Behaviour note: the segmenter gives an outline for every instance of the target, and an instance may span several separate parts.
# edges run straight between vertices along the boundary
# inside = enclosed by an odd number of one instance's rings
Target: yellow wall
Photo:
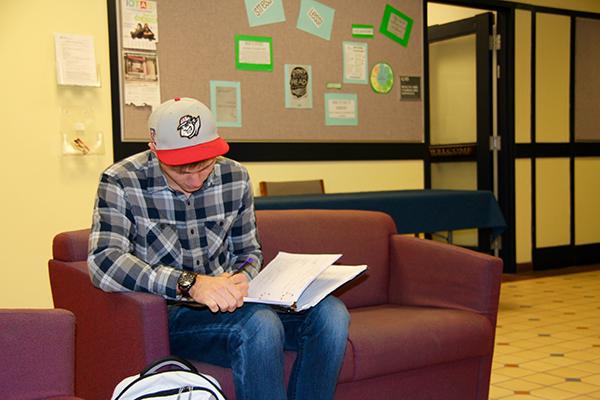
[[[536,231],[537,247],[546,247],[568,245],[570,241],[570,189],[569,160],[565,158],[541,158],[536,160]]]
[[[538,13],[536,25],[536,142],[569,142],[569,122],[570,70],[570,17],[550,14]]]
[[[531,164],[531,160],[527,159],[517,159],[515,165],[515,229],[516,251],[516,263],[528,263],[532,261],[532,207]]]
[[[258,195],[258,182],[263,181],[303,180],[318,179],[324,179],[325,192],[332,193],[355,191],[399,190],[400,189],[422,189],[424,180],[423,167],[423,162],[419,160],[411,161],[400,161],[384,160],[380,161],[356,162],[349,161],[295,162],[262,163],[256,162],[248,162],[243,164],[248,168],[253,183],[255,194]]]
[[[428,3],[427,8],[427,26],[439,25],[475,16],[479,14],[487,12],[487,10],[440,4],[438,3]]]
[[[564,9],[581,11],[594,12],[600,12],[600,2],[597,0],[508,0],[508,1],[520,3],[525,3],[537,6],[543,7],[560,8]]]
[[[0,307],[52,307],[47,274],[47,262],[51,253],[51,239],[56,232],[88,226],[98,174],[112,161],[111,138],[109,60],[105,1],[64,0],[48,2],[44,0],[2,0],[0,5],[0,86],[2,93],[0,100],[0,115],[3,150],[0,160],[3,190],[0,205],[3,212],[0,246],[4,260],[0,265]],[[58,88],[56,84],[54,62],[54,32],[93,35],[95,42],[97,62],[100,68],[102,87],[75,90]],[[108,137],[105,154],[85,157],[61,156],[60,115],[62,108],[74,104],[87,104],[94,109],[98,127]]]
[[[531,11],[517,10],[515,16],[515,81],[514,85],[515,95],[515,143],[527,143],[531,141],[531,45],[532,25],[531,21],[532,15]]]

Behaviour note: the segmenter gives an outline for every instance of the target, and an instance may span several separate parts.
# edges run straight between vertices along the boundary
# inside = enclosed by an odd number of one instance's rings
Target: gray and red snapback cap
[[[163,163],[169,165],[183,165],[210,159],[227,153],[229,149],[228,143],[219,136],[217,132],[215,119],[209,108],[199,101],[191,98],[177,98],[167,101],[155,108],[149,118],[148,123],[151,139],[155,146],[158,159]]]

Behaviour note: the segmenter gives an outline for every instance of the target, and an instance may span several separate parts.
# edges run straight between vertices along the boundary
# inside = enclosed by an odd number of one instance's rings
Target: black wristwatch
[[[189,291],[195,283],[197,274],[187,271],[183,271],[178,278],[177,285],[181,295],[188,298]]]

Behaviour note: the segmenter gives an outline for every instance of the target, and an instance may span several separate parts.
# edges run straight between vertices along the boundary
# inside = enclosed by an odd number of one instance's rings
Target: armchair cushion
[[[431,365],[443,364],[459,359],[478,357],[489,353],[492,345],[488,338],[493,334],[493,328],[485,317],[462,311],[420,307],[403,307],[395,305],[384,305],[380,306],[353,309],[351,313],[352,320],[350,328],[349,339],[356,359],[354,379],[359,380],[392,374],[398,371],[412,370]]]

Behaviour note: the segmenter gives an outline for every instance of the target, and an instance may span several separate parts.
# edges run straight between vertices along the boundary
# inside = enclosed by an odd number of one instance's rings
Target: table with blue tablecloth
[[[350,209],[382,211],[388,214],[394,219],[399,233],[428,233],[473,228],[490,229],[493,236],[500,235],[506,227],[505,221],[496,199],[490,191],[450,190],[400,190],[398,191],[386,191],[284,196],[267,196],[255,198],[255,206],[256,210],[273,209]]]

